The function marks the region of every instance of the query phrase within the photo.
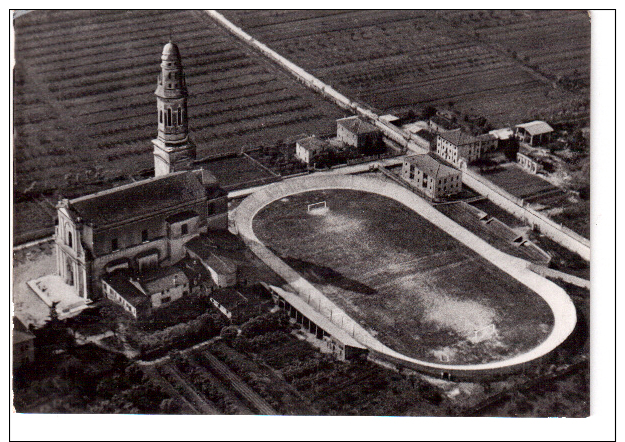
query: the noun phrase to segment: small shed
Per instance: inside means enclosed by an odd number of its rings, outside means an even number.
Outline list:
[[[534,146],[548,140],[551,134],[554,130],[550,125],[543,121],[536,120],[531,122],[522,124],[515,126],[515,135],[519,140],[529,144],[529,145]]]

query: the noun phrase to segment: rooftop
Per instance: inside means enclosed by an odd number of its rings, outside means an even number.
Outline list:
[[[461,131],[450,131],[448,132],[444,132],[437,134],[442,138],[448,141],[456,146],[460,146],[474,143],[480,141],[476,137]]]
[[[131,282],[129,275],[122,271],[114,272],[103,277],[102,280],[108,284],[127,301],[136,308],[148,300],[147,295]]]
[[[439,115],[435,115],[430,118],[430,122],[431,122],[441,127],[445,130],[451,130],[460,128],[460,126],[459,125],[444,117]]]
[[[433,177],[440,178],[460,174],[458,170],[444,164],[440,161],[429,154],[420,154],[407,157],[405,159],[408,163],[416,165],[415,167]]]
[[[365,134],[379,131],[376,127],[371,124],[364,121],[358,116],[354,116],[336,120],[337,124],[342,126],[349,131],[353,133],[360,134]]]
[[[527,123],[514,126],[520,128],[522,128],[531,135],[538,135],[552,132],[553,128],[545,122],[537,120]]]
[[[275,286],[269,286],[272,290],[318,326],[325,330],[329,334],[340,341],[344,344],[353,347],[365,349],[366,347],[361,344],[348,333],[344,330],[336,325],[327,318],[313,308],[297,295]]]
[[[196,237],[187,242],[185,246],[190,252],[199,257],[200,260],[217,272],[223,274],[230,274],[236,272],[237,268],[236,264],[231,260],[223,255],[219,254],[217,247],[212,245],[203,238],[201,237]]]
[[[69,201],[69,212],[82,221],[100,227],[126,221],[139,216],[149,215],[206,197],[205,187],[193,172],[178,172],[137,182],[77,198]]]
[[[330,146],[328,142],[314,136],[310,136],[297,141],[297,144],[309,151],[313,152],[317,152],[326,149]]]
[[[158,268],[148,273],[146,273],[140,276],[139,281],[144,290],[149,294],[159,293],[178,286],[190,283],[185,273],[178,266],[169,266],[171,267]]]

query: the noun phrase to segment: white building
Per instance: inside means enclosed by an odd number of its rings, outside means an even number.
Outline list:
[[[471,135],[461,131],[446,132],[438,133],[437,137],[436,154],[445,160],[457,166],[463,162],[468,163],[477,160],[481,155],[481,141],[477,138]]]
[[[329,149],[330,148],[330,144],[324,140],[318,138],[314,136],[310,136],[296,141],[296,158],[302,162],[308,165],[314,162],[315,157],[320,153]]]
[[[430,198],[434,199],[458,193],[462,190],[462,172],[446,165],[428,154],[412,155],[405,158],[402,167],[402,178],[409,183],[418,189]]]

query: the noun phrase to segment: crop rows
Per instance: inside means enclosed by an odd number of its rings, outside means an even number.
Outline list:
[[[301,133],[327,133],[334,128],[334,120],[343,115],[339,108],[310,91],[229,34],[200,11],[34,11],[16,19],[16,59],[14,99],[14,116],[15,188],[17,192],[75,194],[81,188],[98,182],[104,187],[110,186],[113,180],[134,174],[152,165],[151,142],[157,132],[155,87],[163,44],[167,41],[169,28],[182,54],[189,92],[189,126],[200,156],[239,152]],[[102,168],[96,178],[81,175],[95,163]]]
[[[424,104],[447,105],[451,102],[460,111],[485,117],[495,125],[513,124],[531,118],[566,120],[588,115],[588,89],[571,91],[564,87],[554,89],[551,83],[565,77],[570,80],[586,79],[589,69],[589,31],[588,20],[584,13],[567,11],[387,11],[225,11],[225,16],[257,39],[346,95],[386,112],[400,113]]]

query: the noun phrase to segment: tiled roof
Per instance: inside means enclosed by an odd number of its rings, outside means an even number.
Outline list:
[[[437,134],[442,138],[448,141],[456,146],[460,146],[469,144],[474,143],[480,141],[476,137],[461,131],[451,131],[447,132],[444,132]]]
[[[330,319],[327,318],[312,307],[296,294],[284,290],[275,286],[270,286],[273,291],[319,327],[344,344],[349,346],[364,349],[365,347],[356,340],[347,332],[333,323]]]
[[[219,254],[216,247],[212,246],[201,237],[197,237],[192,239],[185,244],[185,248],[200,258],[205,265],[209,266],[218,273],[223,274],[231,274],[236,272],[237,268],[236,264],[226,257]]]
[[[430,118],[430,122],[431,122],[441,127],[446,130],[450,130],[459,128],[460,126],[458,124],[451,121],[446,118],[443,117],[438,115],[435,115]]]
[[[297,144],[311,152],[317,152],[322,151],[326,149],[330,146],[328,142],[313,136],[297,140]]]
[[[418,155],[410,156],[405,158],[405,161],[415,165],[416,168],[435,178],[441,178],[459,174],[458,170],[451,167],[447,166],[429,154],[420,154]]]
[[[342,126],[349,131],[353,133],[360,134],[364,134],[379,131],[376,127],[362,120],[359,117],[355,116],[337,120],[337,124]]]
[[[69,201],[70,212],[84,221],[100,227],[124,221],[140,216],[152,215],[156,212],[167,209],[202,198],[206,197],[205,188],[196,175],[191,172],[179,172],[137,182],[78,198]]]
[[[546,123],[547,122],[537,120],[535,121],[518,125],[516,127],[522,128],[526,131],[531,135],[538,135],[552,132],[553,128]]]
[[[129,303],[136,308],[148,300],[148,296],[144,293],[130,281],[130,276],[123,272],[114,272],[103,277],[102,280],[108,284],[121,296]]]
[[[188,284],[189,280],[184,272],[176,266],[170,266],[172,267],[159,268],[148,274],[143,275],[140,279],[141,286],[143,287],[148,294],[160,293],[167,289],[170,289],[184,284]]]

